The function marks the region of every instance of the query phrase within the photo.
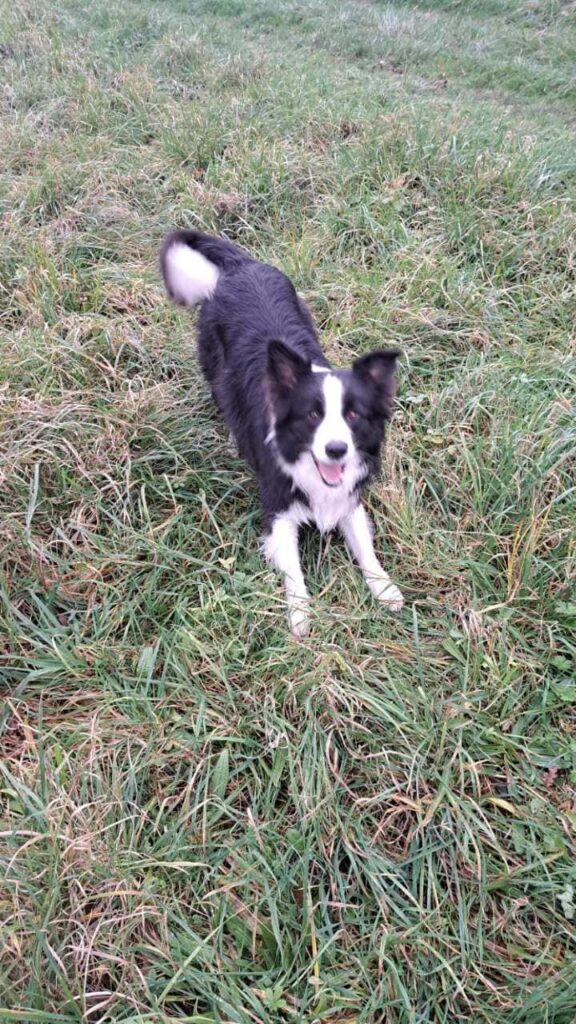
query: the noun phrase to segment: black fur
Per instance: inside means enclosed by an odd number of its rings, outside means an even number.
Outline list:
[[[201,304],[198,322],[199,362],[219,408],[237,442],[240,453],[252,466],[259,479],[266,524],[289,507],[295,498],[306,504],[306,495],[295,491],[292,480],[281,466],[277,452],[287,464],[294,463],[308,447],[323,409],[322,374],[311,372],[311,364],[329,367],[319,344],[312,317],[287,277],[279,270],[256,261],[227,240],[208,236],[187,229],[169,235],[161,250],[161,268],[170,295],[170,285],[166,275],[165,254],[174,241],[183,243],[200,252],[221,270],[214,296]],[[344,383],[346,407],[357,414],[351,427],[356,445],[363,452],[368,471],[357,487],[359,491],[377,468],[386,420],[391,417],[397,351],[378,351],[357,359],[351,370],[333,371]],[[275,438],[270,440],[271,422],[275,420]]]

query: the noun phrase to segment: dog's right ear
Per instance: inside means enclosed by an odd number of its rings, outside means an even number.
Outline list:
[[[294,389],[297,384],[310,370],[310,362],[305,359],[294,350],[280,341],[271,341],[268,348],[268,379],[271,393],[273,400],[284,398]]]

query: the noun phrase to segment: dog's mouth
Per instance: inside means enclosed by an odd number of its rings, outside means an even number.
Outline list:
[[[338,463],[326,463],[320,462],[313,456],[316,467],[325,485],[332,487],[336,487],[342,483],[344,466]]]

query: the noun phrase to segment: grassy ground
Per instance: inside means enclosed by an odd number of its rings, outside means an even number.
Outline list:
[[[1,548],[0,1020],[31,1022],[233,1022],[237,1024],[572,1024],[576,1016],[576,843],[575,355],[576,5],[558,0],[439,0],[435,2],[200,0],[28,0],[3,6],[0,21],[2,143],[0,544]],[[196,369],[191,319],[166,304],[154,269],[158,244],[165,230],[186,223],[223,232],[289,272],[314,309],[328,351],[337,362],[382,343],[398,344],[405,354],[385,473],[369,496],[380,554],[410,600],[399,620],[376,608],[337,540],[306,539],[305,560],[316,612],[310,640],[296,645],[285,632],[280,586],[258,556],[258,505],[254,480],[234,457]]]

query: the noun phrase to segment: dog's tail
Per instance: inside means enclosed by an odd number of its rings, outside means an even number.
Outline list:
[[[221,272],[233,269],[250,258],[228,240],[204,234],[194,229],[184,229],[175,231],[168,235],[163,243],[160,254],[160,266],[166,289],[172,301],[179,305],[192,306],[212,297]]]

